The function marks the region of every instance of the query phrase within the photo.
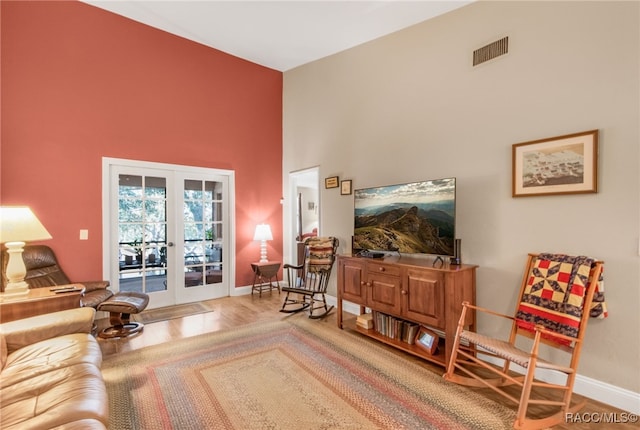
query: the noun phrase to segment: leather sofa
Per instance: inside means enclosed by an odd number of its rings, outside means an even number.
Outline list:
[[[47,429],[106,429],[108,422],[108,398],[100,367],[102,363],[102,353],[98,343],[91,333],[95,312],[93,308],[85,307],[46,314],[0,324],[0,427],[4,430]]]

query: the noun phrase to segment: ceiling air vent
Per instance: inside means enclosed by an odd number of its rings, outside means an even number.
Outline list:
[[[476,66],[480,64],[493,59],[507,53],[508,51],[508,37],[503,37],[505,38],[500,39],[474,51],[473,54],[473,66]]]

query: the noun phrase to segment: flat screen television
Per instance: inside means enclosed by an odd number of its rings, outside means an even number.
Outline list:
[[[455,230],[456,178],[441,179],[360,189],[354,191],[355,212],[353,247],[354,253],[362,250],[373,251],[390,251],[411,254],[417,253],[444,256],[454,256]]]

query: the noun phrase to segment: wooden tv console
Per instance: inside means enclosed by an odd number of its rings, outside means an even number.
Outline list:
[[[338,255],[337,322],[339,327],[343,329],[343,299],[360,306],[360,314],[364,314],[367,308],[390,316],[394,319],[416,323],[441,333],[438,351],[432,355],[424,348],[379,334],[375,329],[367,329],[354,325],[356,331],[440,365],[446,366],[450,356],[463,300],[475,305],[475,293],[476,265],[450,265],[446,259],[443,263],[432,258],[400,256],[393,256],[376,259],[365,258],[348,255]],[[468,318],[464,325],[470,330],[476,330],[475,312],[467,312]]]

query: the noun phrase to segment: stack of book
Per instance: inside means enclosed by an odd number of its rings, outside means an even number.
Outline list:
[[[384,336],[410,344],[414,344],[416,336],[420,327],[418,324],[398,318],[379,312],[373,311],[374,328],[376,332]]]
[[[373,316],[371,313],[367,313],[358,316],[356,321],[356,325],[364,329],[372,329],[374,325],[373,322]]]

